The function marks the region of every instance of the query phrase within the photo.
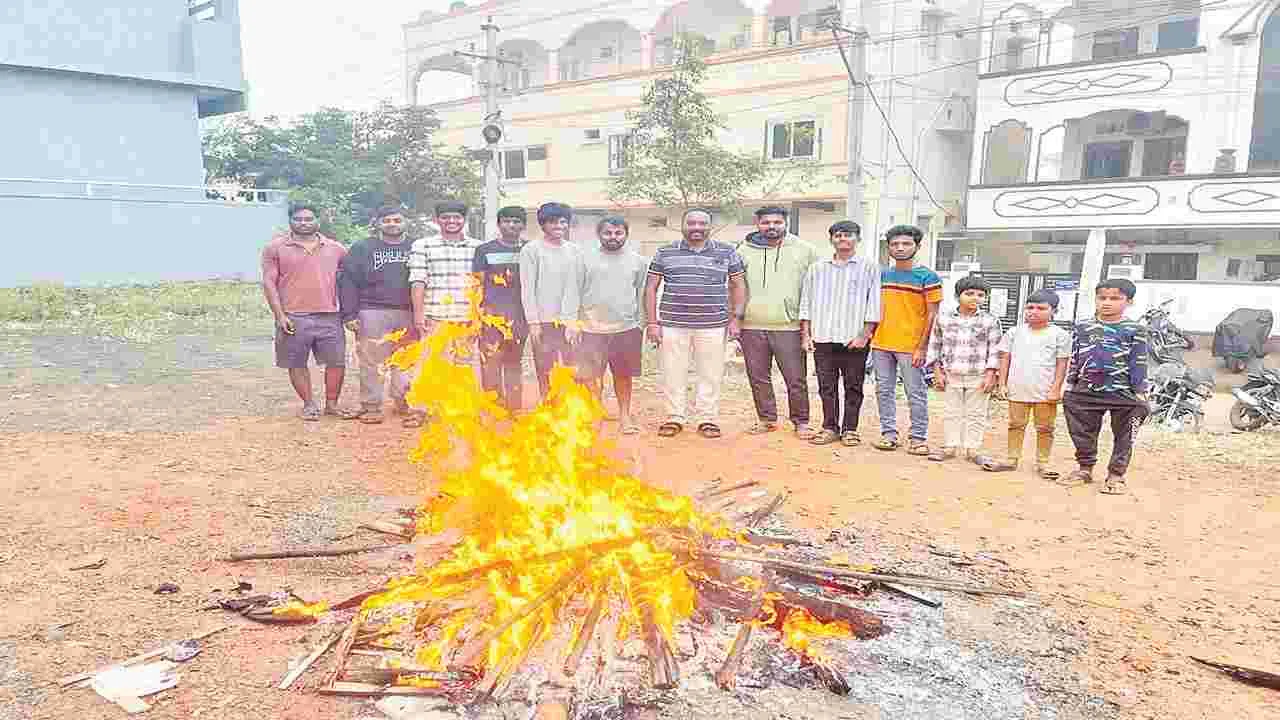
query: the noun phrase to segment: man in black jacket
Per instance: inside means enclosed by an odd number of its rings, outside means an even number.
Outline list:
[[[341,263],[338,279],[341,313],[344,325],[356,334],[360,376],[361,409],[347,416],[367,424],[381,424],[386,379],[381,368],[397,345],[382,339],[388,333],[412,328],[413,323],[407,265],[411,243],[405,236],[406,220],[400,207],[380,208],[375,216],[376,233],[366,240],[355,243]],[[389,367],[385,375],[390,378],[397,412],[405,416],[409,411],[405,398],[411,381],[409,373]]]

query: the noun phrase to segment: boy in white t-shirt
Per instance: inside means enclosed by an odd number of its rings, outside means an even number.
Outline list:
[[[992,460],[983,463],[984,470],[995,472],[1014,470],[1020,463],[1027,423],[1033,418],[1037,433],[1037,455],[1036,474],[1045,479],[1056,480],[1059,474],[1048,468],[1058,407],[1061,402],[1071,351],[1071,336],[1069,332],[1050,323],[1060,301],[1057,294],[1049,290],[1039,290],[1029,296],[1024,306],[1024,323],[1009,330],[1001,340],[997,350],[1000,356],[999,385],[1009,400],[1008,459],[1004,462]]]

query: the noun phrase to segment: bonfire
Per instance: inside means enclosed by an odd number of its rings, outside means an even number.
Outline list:
[[[722,688],[733,689],[753,632],[766,633],[833,692],[849,691],[838,671],[825,661],[820,646],[831,639],[870,638],[887,631],[881,619],[851,604],[883,580],[900,580],[863,569],[800,562],[764,549],[768,539],[751,532],[786,500],[784,495],[769,497],[751,483],[709,483],[691,497],[647,485],[614,455],[598,433],[604,410],[567,367],[554,370],[548,398],[534,412],[514,417],[479,386],[464,356],[485,323],[509,332],[502,319],[481,314],[478,295],[470,297],[476,321],[468,325],[444,324],[431,336],[402,346],[389,361],[402,368],[421,368],[407,400],[430,416],[410,458],[428,480],[424,501],[415,514],[415,531],[422,547],[416,571],[358,599],[359,609],[337,642],[336,662],[321,692],[362,696],[411,695],[443,696],[460,705],[504,695],[519,677],[522,690],[534,684],[544,695],[531,702],[568,706],[576,693],[587,694],[606,685],[619,656],[643,656],[648,687],[668,690],[680,684],[681,645],[714,644],[726,622],[739,625],[713,677]],[[294,604],[276,610],[303,616],[330,611],[329,606]],[[913,582],[946,589],[966,589],[947,581],[912,578]]]

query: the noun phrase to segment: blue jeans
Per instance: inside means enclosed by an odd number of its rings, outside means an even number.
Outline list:
[[[882,437],[893,440],[898,440],[896,397],[895,397],[897,376],[902,377],[908,402],[910,417],[910,441],[926,442],[928,427],[928,393],[922,368],[912,366],[912,353],[894,352],[875,349],[871,353],[876,378],[878,404]]]

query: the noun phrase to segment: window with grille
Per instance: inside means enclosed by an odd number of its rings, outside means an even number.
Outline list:
[[[1095,33],[1093,40],[1092,53],[1092,60],[1102,60],[1136,55],[1138,51],[1138,28],[1131,27],[1123,29],[1103,31]]]
[[[780,121],[769,124],[767,140],[767,157],[774,160],[797,159],[810,159],[818,157],[818,128],[815,120],[807,119],[806,120]]]
[[[613,175],[621,173],[628,165],[631,136],[627,134],[618,134],[609,136],[609,174]]]

